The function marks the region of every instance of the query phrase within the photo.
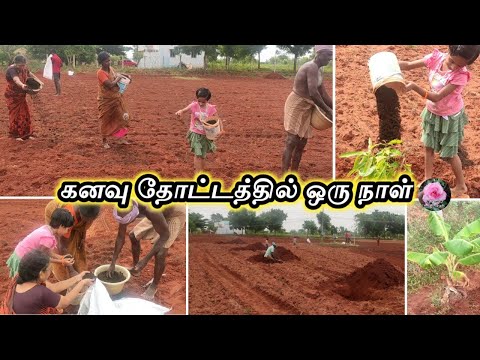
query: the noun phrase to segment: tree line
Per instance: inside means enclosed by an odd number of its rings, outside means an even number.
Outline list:
[[[342,226],[336,226],[332,224],[330,216],[323,212],[317,213],[316,216],[317,223],[313,220],[305,220],[302,225],[301,229],[294,230],[290,232],[293,235],[329,236],[338,235],[342,236],[348,231],[355,233],[356,236],[367,237],[398,237],[404,235],[405,220],[405,216],[394,214],[389,212],[377,210],[370,214],[361,213],[354,216],[354,228],[349,228]],[[218,213],[212,214],[209,219],[200,213],[194,212],[189,212],[189,232],[216,232],[218,223],[222,221],[228,221],[231,230],[237,230],[242,233],[252,234],[261,233],[281,234],[286,232],[283,226],[288,217],[286,213],[279,209],[272,209],[258,214],[254,211],[243,209],[236,211],[230,211],[226,217]]]
[[[134,50],[134,60],[138,62],[143,56],[143,52],[138,51],[138,44],[132,47],[128,47],[121,45],[0,45],[0,63],[12,64],[14,56],[23,51],[27,52],[33,59],[44,60],[49,53],[51,49],[55,49],[57,53],[67,65],[75,66],[75,63],[94,63],[96,59],[96,55],[101,51],[107,51],[112,55],[121,56],[125,56],[126,51]],[[260,55],[261,51],[265,49],[267,45],[179,45],[174,48],[174,54],[181,56],[183,54],[192,56],[196,56],[204,53],[204,68],[207,69],[209,61],[216,61],[220,55],[225,59],[225,68],[228,70],[232,60],[240,61],[257,57],[258,65],[259,70],[261,61]],[[313,45],[275,45],[280,49],[293,56],[293,70],[296,71],[298,59],[308,53],[313,47]]]

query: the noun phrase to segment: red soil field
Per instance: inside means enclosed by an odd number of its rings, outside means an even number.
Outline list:
[[[35,229],[44,224],[44,211],[46,204],[51,200],[0,200],[0,212],[2,216],[0,220],[0,231],[4,234],[0,242],[0,300],[4,297],[9,282],[8,269],[5,263],[19,241]],[[186,273],[185,230],[183,230],[170,249],[167,258],[166,268],[155,297],[155,302],[166,307],[173,308],[168,314],[186,314]],[[99,217],[87,232],[87,259],[90,271],[94,271],[98,266],[110,263],[112,257],[118,225],[113,218],[111,206],[103,206]],[[138,276],[133,276],[125,285],[123,292],[115,297],[140,297],[144,290],[143,286],[153,277],[154,261],[153,258]],[[130,268],[132,264],[130,240],[127,238],[117,264]],[[150,241],[141,241],[142,248],[141,259],[151,248]],[[66,309],[66,313],[75,313],[78,308],[71,306]],[[135,225],[129,225],[127,232]],[[50,281],[56,281],[52,274]]]
[[[29,99],[36,139],[31,141],[19,142],[8,137],[8,111],[4,100],[0,100],[0,139],[3,148],[0,160],[0,195],[41,195],[52,196],[56,185],[63,178],[133,178],[141,171],[155,171],[165,178],[191,178],[193,174],[193,159],[185,138],[191,118],[185,113],[180,119],[174,114],[194,100],[196,89],[203,86],[208,87],[212,93],[211,103],[217,105],[219,116],[225,120],[225,136],[217,141],[217,153],[208,156],[207,169],[215,178],[224,179],[227,186],[243,171],[270,171],[280,175],[285,132],[283,126],[284,103],[293,86],[293,79],[275,79],[215,76],[202,78],[183,78],[169,76],[132,74],[133,80],[123,96],[131,116],[129,139],[133,145],[115,145],[107,150],[102,148],[97,106],[97,79],[94,73],[79,73],[72,77],[62,76],[62,96],[54,96],[54,83],[46,79],[44,90],[33,100]],[[307,145],[300,167],[300,173],[304,179],[314,178],[330,179],[332,175],[332,130],[316,131]],[[0,88],[3,95],[6,79],[1,75]],[[327,88],[331,93],[331,80],[325,80]]]
[[[345,152],[363,150],[367,148],[368,137],[377,142],[379,123],[376,104],[369,75],[368,60],[374,54],[381,51],[389,51],[395,53],[398,59],[408,61],[417,60],[432,52],[434,48],[438,48],[442,51],[448,51],[448,47],[444,45],[400,46],[336,46],[336,178],[344,178],[353,166],[353,158],[341,159],[338,155]],[[463,145],[468,154],[468,161],[464,165],[464,171],[469,197],[474,198],[480,198],[480,140],[476,134],[480,129],[480,124],[477,119],[480,115],[478,105],[480,98],[480,85],[479,66],[478,61],[470,66],[471,78],[462,94],[470,122],[465,128],[465,137]],[[412,164],[412,169],[419,182],[424,179],[424,149],[421,139],[422,128],[420,114],[425,105],[425,101],[413,91],[399,96],[401,110],[402,148],[408,163]],[[439,158],[437,153],[434,165],[434,177],[440,177],[446,180],[452,188],[454,184],[454,176],[450,166]],[[426,68],[404,71],[405,80],[413,81],[425,89],[429,88]]]
[[[289,239],[269,237],[270,241],[275,241],[278,246],[275,253],[284,263],[267,263],[263,261],[264,246],[262,237],[242,236],[238,237],[246,243],[242,245],[235,236],[217,235],[189,235],[189,314],[400,314],[404,314],[404,241],[382,241],[379,247],[373,241],[360,241],[358,247],[340,246],[321,246],[314,242],[310,245],[301,241],[295,247]]]

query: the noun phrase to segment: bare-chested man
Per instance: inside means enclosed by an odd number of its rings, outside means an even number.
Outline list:
[[[153,278],[145,285],[147,289],[141,296],[147,300],[153,300],[166,265],[167,252],[179,235],[185,224],[186,216],[186,206],[183,204],[175,204],[165,209],[157,210],[150,209],[146,206],[133,201],[133,203],[130,211],[114,209],[113,215],[119,226],[112,261],[108,271],[109,276],[114,272],[116,262],[125,242],[125,238],[128,224],[132,223],[138,218],[144,218],[133,229],[129,234],[132,246],[133,268],[129,269],[132,275],[136,275],[140,273],[153,256],[155,257],[154,274]],[[141,247],[139,242],[143,239],[154,239],[154,245],[144,258],[140,259]]]
[[[333,45],[315,45],[316,56],[313,60],[306,63],[300,67],[295,78],[293,90],[287,99],[285,105],[284,124],[287,134],[282,161],[282,169],[283,173],[287,172],[291,167],[291,171],[298,171],[299,166],[303,152],[308,139],[312,137],[311,117],[316,104],[322,110],[323,110],[329,119],[332,119],[332,99],[328,94],[323,83],[323,71],[322,67],[328,64],[332,60],[333,52]]]

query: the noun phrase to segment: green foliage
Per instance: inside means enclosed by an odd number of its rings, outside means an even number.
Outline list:
[[[425,269],[441,265],[445,265],[447,269],[449,278],[454,282],[460,282],[468,280],[466,275],[457,269],[459,264],[468,266],[480,263],[480,246],[478,246],[478,238],[476,237],[480,232],[480,223],[478,219],[467,225],[457,233],[453,239],[450,239],[449,233],[452,226],[446,223],[442,215],[438,212],[430,212],[428,221],[431,231],[437,236],[441,236],[444,241],[439,245],[439,249],[435,246],[431,251],[431,253],[407,252],[407,259]],[[455,238],[460,234],[462,238]]]
[[[126,47],[122,45],[95,45],[96,55],[102,51],[106,51],[112,55],[125,56],[125,52],[131,49],[130,47]]]
[[[322,234],[327,233],[332,233],[332,231],[334,227],[331,223],[331,219],[329,215],[323,212],[321,212],[316,215],[318,223],[319,224],[318,231],[322,233]],[[336,228],[335,231],[336,233]]]
[[[287,219],[288,215],[283,211],[279,209],[272,209],[270,210],[265,212],[260,215],[260,216],[264,221],[264,228],[266,228],[271,232],[277,232],[281,231],[283,224],[283,222]]]
[[[397,179],[401,173],[407,173],[413,176],[411,172],[411,165],[407,164],[401,151],[396,147],[403,142],[400,140],[393,140],[386,144],[373,144],[369,137],[368,145],[368,149],[364,151],[347,152],[340,155],[340,158],[355,157],[354,165],[348,175],[349,176],[355,175],[355,179],[370,180],[376,181],[381,180],[390,180]]]
[[[201,231],[207,227],[207,219],[205,219],[203,215],[195,212],[190,212],[188,216],[189,226],[189,231],[192,232]]]
[[[95,62],[96,58],[96,51],[97,49],[95,45],[28,45],[27,49],[30,55],[35,59],[44,60],[48,55],[53,48],[58,55],[64,62],[67,66],[74,66],[73,61],[75,57],[75,63],[80,64],[84,63],[89,64]]]
[[[236,211],[229,211],[228,215],[228,219],[230,223],[230,227],[233,229],[240,229],[244,230],[251,228],[254,222],[256,215],[254,211],[250,211],[244,208],[240,209],[242,210]]]
[[[22,45],[0,45],[0,64],[2,64],[6,66],[12,64],[13,62],[14,57],[21,52],[20,49],[24,46]]]
[[[313,45],[277,45],[280,49],[284,50],[294,55],[294,66],[293,70],[296,71],[297,67],[297,61],[298,57],[305,55],[308,51],[312,49]]]
[[[279,209],[272,209],[257,216],[256,212],[248,210],[244,208],[238,211],[230,211],[228,214],[228,220],[229,220],[231,229],[240,229],[256,233],[264,231],[267,228],[270,232],[279,233],[283,232],[282,226],[287,217],[286,213]]]
[[[314,234],[318,232],[318,229],[314,221],[310,220],[305,220],[302,226],[304,230],[305,230],[307,234]]]
[[[395,214],[388,212],[375,210],[372,214],[360,213],[355,215],[355,220],[357,231],[361,236],[372,237],[386,237],[387,234],[394,235],[403,235],[405,231],[405,217],[402,215]]]
[[[211,221],[216,222],[220,222],[225,220],[224,216],[219,213],[216,213],[212,214],[210,218],[211,218]]]

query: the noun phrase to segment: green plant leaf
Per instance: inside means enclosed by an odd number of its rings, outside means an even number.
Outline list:
[[[459,260],[459,263],[463,265],[474,265],[480,263],[480,254],[478,253],[466,257]]]
[[[388,145],[392,145],[401,144],[402,142],[402,140],[397,139],[393,139],[395,140],[390,140],[392,141],[388,142]]]
[[[474,235],[480,234],[480,219],[477,220],[467,225],[455,235],[455,238],[458,238],[467,239]]]
[[[368,176],[371,172],[369,173],[370,168],[372,167],[373,159],[374,158],[369,158],[367,161],[358,172],[359,172],[359,175],[363,177]]]
[[[410,252],[410,250],[407,254],[407,260],[418,264],[423,267],[426,259],[428,258],[429,254],[414,252]]]
[[[464,278],[466,278],[466,277],[465,273],[464,273],[460,271],[453,271],[452,276],[454,280],[460,281]]]
[[[474,246],[474,248],[472,252],[480,252],[480,238],[477,238],[469,242]]]
[[[435,235],[444,237],[445,241],[449,241],[449,235],[448,235],[451,227],[450,225],[444,222],[444,221],[437,212],[431,212],[429,213],[428,222],[432,231]]]
[[[456,256],[460,257],[464,257],[471,253],[474,247],[471,243],[462,239],[454,239],[444,243],[445,248],[450,252]]]
[[[363,151],[354,151],[352,152],[347,152],[340,155],[338,156],[341,158],[345,158],[355,156],[365,155],[369,154]]]
[[[392,149],[391,154],[392,157],[401,157],[402,155],[401,151],[396,149]]]
[[[449,253],[448,252],[444,252],[436,251],[429,255],[427,259],[434,265],[436,266],[441,265],[445,263],[448,257]]]
[[[374,173],[375,170],[377,169],[375,165],[372,166],[365,172],[364,173],[360,172],[360,175],[364,177],[367,177]]]

